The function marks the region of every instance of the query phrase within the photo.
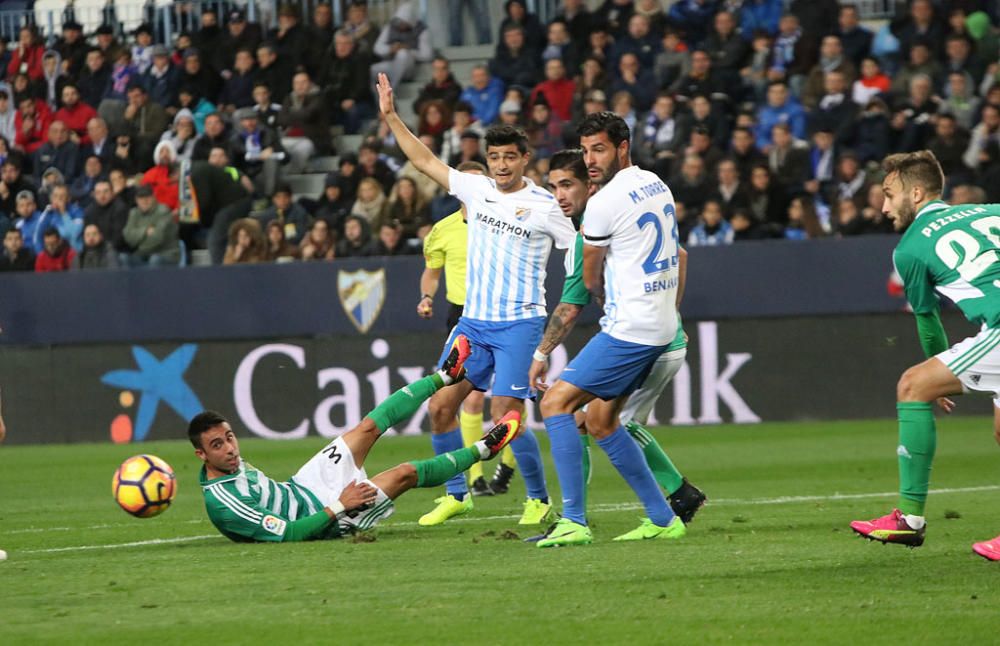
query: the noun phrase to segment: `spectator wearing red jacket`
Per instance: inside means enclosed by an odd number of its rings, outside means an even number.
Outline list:
[[[62,239],[57,229],[49,227],[44,234],[44,243],[43,250],[37,256],[35,262],[35,273],[69,271],[75,253],[70,245]]]
[[[140,184],[152,186],[153,194],[157,202],[168,208],[172,213],[176,213],[179,203],[177,153],[172,143],[168,141],[161,141],[156,147],[154,153],[154,160],[156,165],[145,172]]]
[[[20,101],[18,110],[15,116],[15,125],[16,133],[15,146],[28,154],[32,154],[48,140],[48,129],[52,119],[51,113],[46,103],[42,100],[24,96]]]
[[[570,121],[572,117],[572,106],[576,85],[574,81],[566,78],[566,71],[564,63],[558,58],[552,58],[545,63],[545,72],[546,80],[538,84],[532,91],[529,103],[534,104],[536,99],[540,94],[544,95],[552,111],[563,121]]]
[[[94,108],[82,101],[78,88],[72,83],[63,87],[61,95],[63,106],[54,114],[54,120],[62,121],[71,132],[70,136],[74,143],[86,145],[92,143],[87,133],[87,123],[93,118],[97,117],[97,113]]]
[[[10,61],[7,67],[7,77],[12,78],[19,73],[26,73],[31,81],[37,81],[44,78],[44,71],[42,62],[44,47],[37,42],[34,31],[31,27],[25,26],[20,29],[18,44],[12,49]]]

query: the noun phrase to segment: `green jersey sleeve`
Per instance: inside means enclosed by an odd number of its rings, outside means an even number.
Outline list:
[[[566,254],[566,277],[560,302],[581,306],[585,306],[591,302],[591,296],[583,281],[583,236],[578,233],[574,244]]]
[[[939,310],[939,302],[935,292],[933,279],[926,264],[910,253],[897,249],[892,256],[896,270],[902,280],[906,297],[914,313],[919,314],[930,314]]]
[[[204,495],[208,516],[215,527],[226,536],[235,541],[272,542],[299,541],[323,537],[330,526],[337,523],[323,510],[297,520],[290,520],[260,506],[254,499],[240,494],[236,487],[228,483],[217,483],[204,489]]]

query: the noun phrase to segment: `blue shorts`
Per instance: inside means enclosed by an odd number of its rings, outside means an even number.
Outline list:
[[[492,391],[493,396],[505,396],[520,399],[531,399],[534,395],[530,388],[528,375],[534,352],[541,340],[544,330],[545,318],[541,317],[509,322],[497,322],[468,319],[463,316],[450,333],[438,363],[439,368],[447,356],[457,334],[464,334],[470,341],[473,352],[465,364],[467,378],[478,391],[489,390],[493,376]]]
[[[560,379],[594,395],[603,400],[612,400],[621,396],[630,394],[642,385],[656,361],[664,352],[667,346],[651,346],[618,340],[601,331],[591,339],[587,344],[573,359],[562,372]]]

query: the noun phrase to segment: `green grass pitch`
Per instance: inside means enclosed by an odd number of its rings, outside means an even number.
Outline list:
[[[791,642],[838,643],[905,639],[909,643],[993,643],[1000,634],[1000,566],[973,555],[970,544],[1000,533],[1000,451],[993,441],[989,418],[942,419],[928,515],[928,543],[916,550],[866,543],[847,529],[849,520],[879,516],[893,507],[896,484],[895,424],[887,421],[659,429],[655,433],[680,468],[712,498],[681,541],[622,544],[609,540],[638,523],[634,498],[600,451],[595,450],[591,503],[595,545],[543,551],[516,539],[535,533],[515,525],[524,488],[519,479],[508,496],[477,500],[473,514],[435,528],[419,528],[414,521],[430,508],[438,490],[414,490],[399,500],[396,515],[375,531],[372,541],[345,540],[281,545],[237,545],[217,535],[206,519],[197,482],[198,463],[184,441],[127,446],[91,445],[3,448],[0,452],[0,546],[10,554],[0,565],[0,643],[175,643],[246,644],[329,643],[486,644]],[[110,495],[111,474],[122,459],[139,452],[155,453],[171,463],[179,476],[179,494],[174,506],[157,519],[135,520],[118,509]],[[318,438],[292,442],[243,441],[243,455],[274,477],[286,478],[324,442]],[[370,455],[369,473],[430,453],[428,438],[385,438]],[[547,460],[550,488],[558,486]]]

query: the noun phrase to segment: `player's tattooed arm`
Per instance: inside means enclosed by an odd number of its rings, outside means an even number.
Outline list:
[[[537,349],[542,354],[549,355],[557,346],[563,342],[573,328],[582,308],[578,305],[567,303],[559,303],[553,313],[545,330],[542,340]]]

